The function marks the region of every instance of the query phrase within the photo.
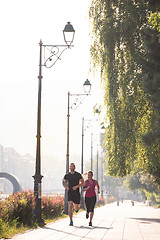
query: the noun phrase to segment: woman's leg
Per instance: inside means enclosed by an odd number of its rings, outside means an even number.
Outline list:
[[[85,206],[86,204],[87,213],[89,213],[90,203],[89,198],[85,197]]]
[[[89,198],[85,197],[86,213],[86,218],[88,219],[89,218],[90,206],[90,198],[88,197]]]
[[[90,221],[91,223],[93,218],[94,212],[90,212]]]
[[[91,198],[90,211],[90,222],[92,222],[93,217],[94,213],[94,209],[96,202],[96,196],[95,196]]]

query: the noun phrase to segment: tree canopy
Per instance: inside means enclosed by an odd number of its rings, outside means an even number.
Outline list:
[[[106,121],[107,125],[105,142],[107,150],[107,161],[109,174],[113,176],[124,176],[135,171],[146,173],[156,182],[160,185],[160,12],[160,2],[156,0],[93,0],[90,9],[90,19],[92,24],[93,42],[90,50],[91,54],[93,68],[100,67],[100,72],[105,94],[104,98],[106,114]]]

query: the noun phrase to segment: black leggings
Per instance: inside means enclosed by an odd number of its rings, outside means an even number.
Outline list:
[[[96,203],[96,196],[92,196],[94,197],[85,197],[85,202],[88,214],[90,212],[94,212],[94,208]]]

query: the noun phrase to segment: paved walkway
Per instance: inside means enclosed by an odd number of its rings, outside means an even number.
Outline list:
[[[85,212],[81,212],[75,215],[73,221],[75,226],[69,226],[69,218],[58,220],[54,223],[50,223],[44,227],[34,230],[29,231],[23,234],[18,235],[13,238],[13,240],[73,240],[90,240],[94,239],[99,240],[101,239],[106,240],[145,240],[160,240],[160,209],[155,209],[146,205],[142,203],[135,203],[133,207],[130,201],[128,202],[120,203],[118,207],[116,203],[106,205],[102,207],[95,209],[95,213],[93,221],[93,226],[91,227],[87,226],[89,221],[85,218]]]

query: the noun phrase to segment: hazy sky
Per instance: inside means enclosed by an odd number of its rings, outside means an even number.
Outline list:
[[[93,117],[93,105],[102,100],[99,98],[101,91],[99,85],[100,80],[93,79],[89,71],[90,55],[89,57],[90,38],[89,34],[90,30],[88,16],[89,6],[92,0],[44,0],[6,0],[0,2],[0,20],[1,24],[0,53],[0,107],[1,111],[0,118],[0,144],[6,147],[12,147],[21,154],[29,153],[35,156],[36,152],[37,111],[38,87],[39,43],[41,38],[44,44],[64,44],[62,31],[66,23],[70,21],[76,31],[74,43],[74,48],[65,51],[60,60],[50,69],[42,68],[42,132],[41,151],[42,155],[50,155],[65,160],[66,156],[67,124],[67,94],[68,90],[72,93],[83,93],[83,83],[88,78],[92,84],[92,95],[84,100],[83,104],[76,110],[71,110],[70,115],[70,155],[75,154],[81,154],[81,127],[82,117],[89,119]]]

